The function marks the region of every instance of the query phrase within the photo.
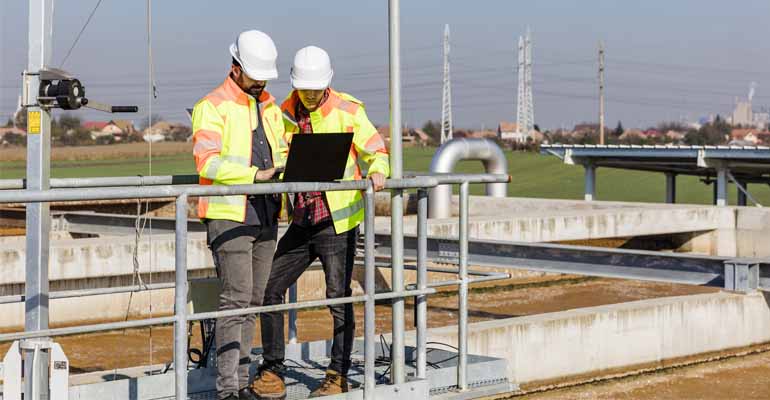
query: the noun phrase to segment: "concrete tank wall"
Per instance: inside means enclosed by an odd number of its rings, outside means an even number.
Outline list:
[[[746,294],[720,293],[655,299],[501,320],[474,323],[469,326],[469,352],[508,359],[508,378],[520,384],[551,380],[662,361],[682,357],[752,345],[770,341],[770,309],[767,301],[761,293]],[[431,329],[428,340],[455,344],[457,339],[457,327]]]

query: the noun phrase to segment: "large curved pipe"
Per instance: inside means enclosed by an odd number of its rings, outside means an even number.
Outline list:
[[[451,140],[440,147],[432,159],[430,171],[434,173],[451,173],[458,161],[465,160],[481,160],[487,173],[500,174],[507,174],[507,161],[502,150],[495,142],[485,139],[460,138]],[[429,197],[429,218],[451,218],[451,203],[452,189],[451,185],[442,185],[431,189]],[[507,197],[507,183],[489,183],[486,187],[486,195],[494,197]]]

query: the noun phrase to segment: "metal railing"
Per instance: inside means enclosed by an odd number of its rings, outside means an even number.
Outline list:
[[[487,174],[446,174],[386,180],[385,188],[399,194],[406,189],[418,189],[417,226],[418,247],[416,268],[418,282],[412,287],[375,294],[375,259],[374,192],[369,182],[364,180],[327,183],[269,183],[227,186],[204,186],[188,184],[190,177],[77,178],[51,182],[57,188],[46,190],[0,190],[0,203],[35,203],[61,201],[101,200],[175,197],[175,308],[172,316],[12,333],[0,334],[0,342],[7,341],[96,332],[174,323],[174,360],[176,399],[187,399],[187,323],[191,321],[265,312],[297,310],[322,306],[363,302],[365,306],[364,319],[364,399],[374,399],[375,376],[375,300],[415,298],[417,347],[416,378],[426,379],[427,351],[427,295],[435,293],[438,286],[459,285],[458,361],[457,385],[460,390],[467,390],[467,342],[468,288],[471,283],[507,278],[507,274],[483,273],[477,278],[468,278],[468,237],[469,183],[498,183],[509,182],[510,176]],[[362,190],[365,204],[364,234],[365,238],[365,286],[363,295],[231,310],[187,314],[188,287],[187,266],[187,223],[188,197],[195,196],[250,195],[343,190]],[[428,202],[427,189],[450,184],[460,184],[459,235],[459,259],[458,280],[428,283],[427,252]],[[94,289],[63,292],[50,298],[86,296],[141,289],[137,287]],[[392,253],[392,267],[403,269],[403,250]],[[0,188],[17,188],[24,185],[23,181],[0,181]],[[393,307],[394,319],[404,319],[403,308]],[[404,325],[394,326],[394,335],[403,335]],[[404,374],[403,366],[393,365],[392,370]],[[391,380],[396,383],[405,379],[401,376]],[[7,300],[21,300],[21,296]],[[49,293],[39,293],[48,298]]]

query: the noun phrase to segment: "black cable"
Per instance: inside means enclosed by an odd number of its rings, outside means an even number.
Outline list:
[[[63,67],[65,63],[71,54],[76,45],[87,27],[99,6],[102,2],[102,0],[98,0],[97,4],[95,6],[91,12],[85,23],[80,31],[77,36],[60,65],[60,67]]]

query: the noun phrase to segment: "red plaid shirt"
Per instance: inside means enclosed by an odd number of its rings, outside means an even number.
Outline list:
[[[311,226],[331,220],[331,215],[322,192],[308,192],[304,193],[297,193],[295,199],[293,217],[293,223],[303,226]],[[301,101],[298,101],[296,110],[297,122],[300,134],[312,134],[313,132],[310,117],[310,113],[304,106]],[[319,106],[325,102],[328,96],[328,88],[319,104]]]

